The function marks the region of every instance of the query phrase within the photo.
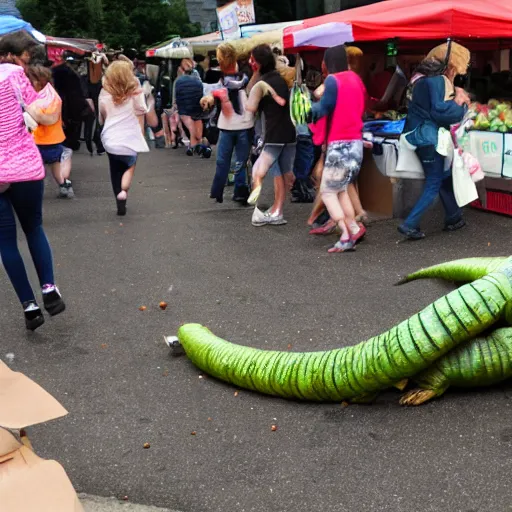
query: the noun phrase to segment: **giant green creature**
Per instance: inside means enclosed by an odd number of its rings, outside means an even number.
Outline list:
[[[179,329],[178,338],[187,355],[196,366],[210,375],[240,387],[276,396],[309,400],[363,402],[372,400],[379,391],[394,386],[401,387],[405,379],[413,379],[420,387],[404,395],[400,403],[407,405],[416,405],[441,394],[451,385],[467,386],[491,384],[512,376],[512,329],[491,330],[500,321],[512,326],[512,260],[503,258],[461,260],[424,270],[405,278],[405,282],[424,277],[440,277],[456,281],[473,281],[439,299],[419,313],[382,334],[354,346],[319,352],[300,353],[259,350],[230,343],[217,337],[204,327],[196,324],[186,324]],[[479,337],[485,330],[490,332],[486,337]]]

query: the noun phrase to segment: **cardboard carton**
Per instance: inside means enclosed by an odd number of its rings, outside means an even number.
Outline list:
[[[16,432],[27,427],[64,416],[68,413],[52,396],[23,374],[12,371],[0,360],[0,511],[5,512],[83,512],[75,491],[63,468],[56,462],[42,459],[35,454],[27,438],[23,433],[18,437]]]

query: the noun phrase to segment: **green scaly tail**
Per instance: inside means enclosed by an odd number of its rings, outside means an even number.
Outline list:
[[[474,339],[456,348],[435,362],[428,368],[411,379],[418,384],[419,388],[412,390],[404,395],[399,402],[403,405],[419,405],[435,397],[440,396],[451,386],[464,388],[468,387],[487,386],[501,382],[512,377],[512,328],[504,328],[496,330],[487,336]]]
[[[469,258],[452,261],[429,267],[410,274],[396,284],[400,285],[421,279],[434,278],[457,282],[469,282],[483,277],[499,269],[508,262],[512,262],[510,257],[482,257],[480,258]]]
[[[210,375],[240,387],[276,396],[309,400],[338,401],[350,399],[360,401],[409,377],[416,375],[461,343],[468,341],[496,323],[503,315],[512,320],[512,265],[503,271],[494,273],[456,290],[436,301],[422,311],[384,333],[355,346],[319,352],[299,353],[260,350],[230,343],[215,336],[205,327],[195,324],[186,324],[179,329],[178,338],[188,356],[195,365]]]

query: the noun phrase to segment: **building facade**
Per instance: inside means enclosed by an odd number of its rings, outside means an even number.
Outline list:
[[[303,19],[322,15],[347,9],[375,3],[383,0],[287,0],[290,2],[288,12],[293,12],[293,19]],[[200,23],[203,33],[211,32],[217,29],[217,22],[216,9],[218,5],[224,5],[231,0],[186,0],[190,21]],[[260,1],[262,4],[267,4],[263,0],[255,0],[256,7]],[[266,23],[270,20],[257,20],[258,23]]]
[[[200,23],[203,33],[208,33],[217,29],[217,19],[216,12],[217,4],[216,0],[186,0],[187,8],[191,22]]]

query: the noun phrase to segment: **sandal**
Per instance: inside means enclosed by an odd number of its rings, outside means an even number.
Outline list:
[[[355,251],[355,242],[351,239],[347,239],[349,240],[340,240],[329,249],[328,248],[328,253],[338,253]]]
[[[351,236],[351,240],[356,244],[362,241],[362,240],[365,236],[367,231],[365,226],[362,223],[358,225],[360,228],[357,234]]]
[[[329,235],[335,232],[337,227],[336,223],[329,219],[326,223],[319,227],[313,228],[309,231],[310,236],[311,235]]]

